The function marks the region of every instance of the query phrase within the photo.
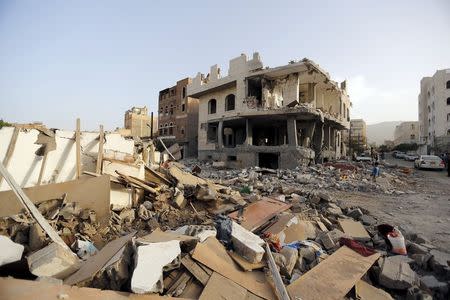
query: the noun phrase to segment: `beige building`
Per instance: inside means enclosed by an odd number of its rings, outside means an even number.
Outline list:
[[[350,151],[362,152],[363,151],[367,149],[367,127],[365,121],[362,119],[352,119],[350,122],[349,141],[349,145]]]
[[[331,80],[329,74],[313,62],[307,59],[274,68],[264,67],[258,53],[254,53],[249,60],[245,54],[230,60],[228,74],[222,77],[218,65],[212,66],[207,77],[199,72],[188,86],[188,95],[199,99],[198,154],[201,160],[209,159],[223,161],[230,165],[244,167],[257,165],[262,167],[279,168],[292,168],[300,164],[314,160],[318,161],[340,157],[342,146],[341,131],[349,128],[349,112],[351,104],[346,91],[346,82],[339,84]]]
[[[418,143],[419,141],[419,122],[417,121],[411,121],[407,122],[403,122],[398,125],[395,127],[394,136],[394,146],[396,146],[400,144]]]
[[[442,69],[444,70],[439,70],[431,77],[423,77],[420,83],[420,93],[418,98],[419,114],[419,141],[421,145],[420,151],[423,153],[439,152],[444,150],[434,149],[437,142],[441,145],[443,140],[448,140],[446,136],[450,135],[450,69]]]
[[[141,137],[147,137],[151,136],[150,131],[151,133],[151,116],[148,115],[148,110],[145,106],[143,107],[133,107],[125,112],[124,129],[126,129],[121,131],[126,135]],[[157,122],[155,117],[153,123],[153,133],[157,132]]]

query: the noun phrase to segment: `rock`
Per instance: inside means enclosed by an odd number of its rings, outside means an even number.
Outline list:
[[[317,195],[320,199],[322,201],[328,202],[332,201],[332,198],[330,194],[326,192],[322,191],[318,191],[317,194]]]
[[[421,245],[417,244],[413,242],[412,242],[407,245],[408,253],[413,254],[426,254],[428,253],[428,249],[425,247]]]
[[[288,247],[283,247],[280,252],[285,258],[285,268],[283,271],[283,267],[281,270],[283,274],[284,272],[286,276],[290,277],[297,261],[298,259],[298,251],[295,249]]]
[[[449,260],[450,262],[450,254],[441,251],[435,250],[431,250],[430,253],[432,257],[429,262],[431,269],[437,273],[449,275],[450,273]]]
[[[216,190],[212,184],[204,184],[202,185],[197,185],[196,190],[196,196],[197,200],[206,201],[213,201],[217,200],[218,194]]]
[[[126,208],[122,210],[119,215],[122,221],[126,223],[132,223],[135,219],[135,211],[132,209]]]
[[[443,296],[447,294],[448,292],[448,287],[447,283],[438,281],[435,277],[431,275],[427,275],[420,278],[420,286],[429,290],[433,292],[433,294],[437,296],[436,298],[440,299],[438,298],[444,299],[440,297],[437,295],[441,295]]]
[[[407,290],[406,299],[407,300],[433,300],[432,296],[420,289],[416,286],[413,286]]]
[[[368,215],[365,214],[360,217],[360,220],[364,225],[371,226],[375,225],[377,222],[377,220],[373,217],[369,215]]]
[[[177,188],[175,188],[174,201],[175,206],[180,209],[182,209],[187,205],[187,201],[184,196],[183,192]]]
[[[217,234],[217,233],[216,229],[212,226],[202,225],[184,225],[184,226],[177,228],[174,232],[185,235],[193,236],[198,238],[200,242],[204,241],[209,237],[213,236],[214,238]]]
[[[24,250],[24,246],[13,242],[10,238],[6,237],[7,236],[0,235],[0,266],[1,266],[14,262],[21,260],[22,255]]]
[[[363,215],[362,211],[358,208],[354,209],[353,209],[348,212],[347,215],[348,216],[356,220],[359,220]]]
[[[163,292],[164,287],[163,284],[163,267],[173,262],[182,253],[179,245],[179,241],[173,240],[168,242],[152,243],[137,247],[135,258],[135,268],[131,280],[131,290],[135,293],[141,294],[148,293],[154,293]]]
[[[379,284],[387,288],[392,289],[404,290],[409,288],[413,286],[417,281],[417,276],[415,272],[411,269],[408,263],[404,262],[400,255],[390,257],[380,258],[379,262],[381,269],[379,276]]]
[[[153,216],[152,212],[150,212],[142,203],[139,207],[138,214],[139,218],[145,221],[147,221]]]
[[[310,182],[312,177],[311,174],[297,174],[296,179],[297,182],[303,184],[311,183]]]
[[[328,232],[325,232],[319,235],[319,239],[322,244],[326,250],[330,250],[335,248],[336,247],[336,243],[335,242],[331,236],[332,235]]]
[[[31,273],[37,276],[44,277],[52,277],[60,279],[63,279],[78,270],[80,266],[80,262],[75,254],[59,245],[55,243],[52,243],[27,257],[27,261]]]
[[[232,225],[231,240],[233,244],[234,249],[236,253],[240,255],[248,261],[252,263],[257,263],[261,262],[263,256],[265,251],[262,246],[265,242],[258,236],[247,230],[235,222],[233,220]]]
[[[147,210],[151,210],[153,209],[153,205],[152,202],[147,200],[146,202],[145,200],[142,204]]]
[[[274,259],[275,263],[279,268],[281,270],[283,268],[285,268],[286,262],[286,258],[281,254],[276,252],[272,252],[272,255]]]
[[[46,234],[44,231],[38,223],[34,223],[34,224],[30,226],[29,235],[29,245],[30,251],[35,251],[41,249],[44,245],[46,241]]]
[[[337,216],[339,216],[343,214],[343,213],[340,207],[333,203],[328,203],[328,205],[327,212],[332,215]]]
[[[431,241],[426,237],[424,236],[426,235],[421,234],[417,234],[415,237],[414,241],[419,244],[431,244]]]
[[[43,276],[42,277],[38,277],[34,280],[36,281],[50,283],[56,285],[61,285],[63,284],[63,280],[51,277],[47,277]]]
[[[423,269],[427,269],[429,260],[432,256],[433,255],[427,253],[425,254],[412,254],[411,257],[416,263],[419,267]]]
[[[316,250],[312,247],[301,247],[299,250],[299,257],[304,259],[308,265],[309,264],[316,260]]]

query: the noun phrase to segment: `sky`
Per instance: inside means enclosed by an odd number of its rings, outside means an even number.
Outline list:
[[[102,123],[108,131],[123,126],[125,111],[133,106],[146,106],[157,113],[158,92],[197,72],[208,73],[210,65],[219,64],[223,74],[228,71],[228,60],[245,52],[249,56],[258,50],[265,66],[276,67],[295,59],[310,58],[327,70],[335,81],[348,80],[348,91],[353,104],[351,118],[364,118],[368,124],[398,120],[417,120],[417,101],[421,77],[432,76],[437,69],[450,68],[450,0],[349,1],[260,1],[151,1],[79,0],[75,1],[43,0],[0,0],[0,119],[22,123],[39,121],[51,128],[74,129],[77,116],[81,119],[81,130],[95,130]]]

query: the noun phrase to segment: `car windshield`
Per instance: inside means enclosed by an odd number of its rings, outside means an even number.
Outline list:
[[[422,159],[425,160],[431,161],[432,160],[440,160],[440,158],[436,156],[430,156],[426,155],[428,156],[422,156]]]

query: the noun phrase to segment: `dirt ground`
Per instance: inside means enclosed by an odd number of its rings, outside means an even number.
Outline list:
[[[416,170],[412,176],[417,180],[417,184],[408,186],[413,193],[408,193],[401,195],[395,195],[375,194],[342,192],[337,194],[338,198],[343,203],[350,206],[359,206],[368,210],[372,215],[376,217],[382,222],[396,225],[416,233],[422,233],[431,241],[433,245],[446,252],[450,252],[450,177],[447,177],[447,172]],[[396,163],[400,165],[413,167],[413,163],[390,158],[388,158],[388,163]]]

